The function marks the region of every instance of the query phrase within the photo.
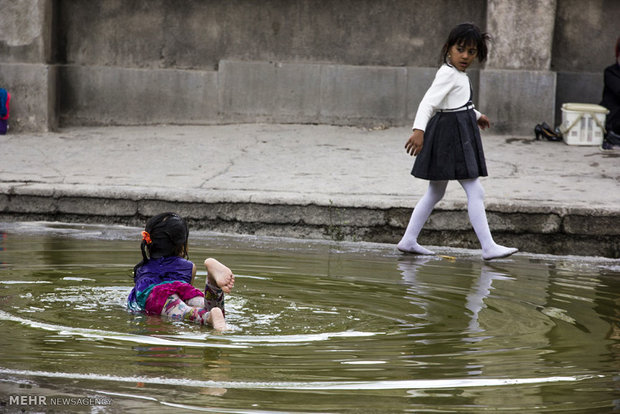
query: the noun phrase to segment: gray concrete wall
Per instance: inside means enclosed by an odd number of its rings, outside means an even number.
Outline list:
[[[551,54],[556,4],[556,0],[488,0],[487,17],[488,31],[493,34],[493,40],[486,69],[482,71],[479,108],[491,119],[494,132],[498,133],[519,134],[531,133],[535,125],[545,120],[550,123],[554,118],[556,75],[550,71]]]
[[[96,125],[139,125],[156,123],[171,124],[196,124],[241,122],[316,123],[339,125],[387,126],[409,124],[413,119],[418,103],[434,78],[436,68],[401,67],[365,67],[345,65],[258,62],[222,60],[217,71],[118,68],[101,66],[91,67],[72,65],[60,66],[59,82],[61,86],[60,105],[63,110],[59,118],[63,126]],[[474,89],[478,89],[479,70],[471,70],[469,75]],[[152,85],[167,85],[158,89]]]
[[[51,2],[44,0],[0,0],[0,55],[2,63],[49,63],[51,56],[51,43],[52,35],[51,20],[53,15]]]
[[[620,21],[620,2],[612,0],[583,1],[569,0],[393,0],[389,1],[357,0],[264,0],[197,1],[133,0],[0,0],[0,85],[12,92],[11,130],[49,130],[59,125],[137,125],[162,123],[275,122],[302,122],[359,125],[408,125],[438,65],[439,52],[449,30],[458,22],[473,21],[493,34],[494,41],[487,67],[476,66],[471,73],[477,106],[491,117],[495,133],[529,134],[535,124],[544,120],[551,123],[560,116],[559,106],[566,99],[591,103],[602,90],[596,75],[610,62],[617,29],[613,22]]]
[[[602,72],[605,67],[613,63],[615,59],[614,51],[616,40],[620,35],[620,1],[614,0],[558,0],[555,22],[554,39],[554,45],[552,55],[551,69],[560,72]]]
[[[9,126],[10,131],[31,130],[45,131],[53,129],[57,126],[56,67],[51,64],[53,49],[53,24],[54,8],[51,0],[0,0],[0,86],[8,90],[12,97],[11,102]]]
[[[60,2],[59,47],[59,60],[63,63],[80,65],[215,70],[221,60],[308,63],[325,63],[364,66],[433,66],[438,62],[440,49],[450,28],[461,21],[475,21],[484,26],[486,0],[261,0],[146,1],[126,0],[64,0]]]
[[[163,69],[143,69],[100,66],[60,65],[58,79],[59,87],[60,125],[125,125],[166,124],[197,124],[219,119],[218,90],[218,72]]]
[[[417,104],[430,84],[439,61],[440,50],[448,30],[461,20],[484,21],[484,0],[402,1],[381,2],[371,1],[306,1],[283,1],[183,2],[183,6],[165,1],[150,1],[147,8],[141,2],[111,1],[64,1],[60,3],[58,52],[61,125],[138,125],[146,123],[289,122],[369,125],[401,125],[411,123]],[[474,69],[471,82],[477,83],[477,73]]]
[[[579,0],[558,0],[555,22],[554,41],[552,55],[551,69],[557,73],[556,108],[555,124],[561,124],[561,104],[569,102],[593,103],[597,104],[601,101],[603,86],[603,69],[615,62],[614,50],[616,41],[620,35],[620,1],[610,0],[583,1]]]

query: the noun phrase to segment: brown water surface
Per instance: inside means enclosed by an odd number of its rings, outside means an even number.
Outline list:
[[[343,412],[437,412],[594,413],[620,410],[620,262],[606,259],[527,255],[491,262],[482,262],[477,251],[444,249],[442,257],[401,256],[392,245],[306,241],[191,233],[189,257],[199,265],[208,256],[217,257],[236,273],[236,287],[226,301],[229,332],[219,333],[205,327],[127,312],[125,300],[132,286],[131,269],[139,260],[139,229],[42,223],[0,224],[0,411],[110,412],[201,411],[224,413]],[[201,266],[195,285],[202,288],[206,277]]]

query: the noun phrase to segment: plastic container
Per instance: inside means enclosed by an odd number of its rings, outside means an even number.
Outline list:
[[[562,131],[564,142],[569,145],[585,145],[598,146],[602,145],[604,134],[604,127],[607,115],[609,111],[604,107],[596,104],[574,103],[564,103],[561,108],[562,112],[562,123],[560,129]]]

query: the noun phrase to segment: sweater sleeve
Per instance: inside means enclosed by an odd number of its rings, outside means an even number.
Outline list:
[[[434,80],[432,84],[425,94],[419,105],[415,118],[413,126],[413,129],[425,130],[427,124],[433,115],[434,111],[438,108],[440,104],[453,87],[455,82],[455,78],[448,67],[444,65],[437,72]]]

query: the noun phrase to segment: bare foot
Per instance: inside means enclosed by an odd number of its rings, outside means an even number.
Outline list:
[[[401,240],[398,244],[397,247],[401,252],[417,254],[422,255],[434,255],[435,253],[421,246],[416,242],[405,242]]]
[[[235,278],[231,270],[226,266],[221,263],[215,259],[211,258],[207,258],[204,263],[206,268],[209,281],[217,286],[221,289],[226,293],[230,293],[230,292],[234,286],[234,282]]]
[[[212,325],[214,329],[219,330],[217,331],[222,331],[227,329],[225,318],[220,308],[215,307],[210,310],[207,317],[206,322]]]

